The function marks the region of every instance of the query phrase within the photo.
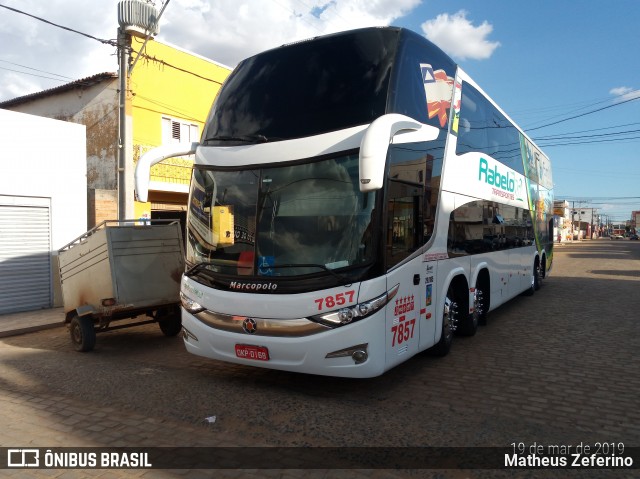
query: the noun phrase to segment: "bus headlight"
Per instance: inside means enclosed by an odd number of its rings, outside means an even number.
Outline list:
[[[192,300],[185,295],[181,291],[180,293],[181,303],[184,309],[191,314],[196,314],[200,312],[205,310],[205,308],[195,301]]]
[[[345,325],[364,318],[371,315],[386,305],[397,294],[399,287],[399,283],[388,291],[377,297],[370,300],[334,311],[307,318],[310,320],[333,328]]]
[[[354,316],[352,309],[348,308],[342,308],[338,313],[338,318],[341,324],[346,324],[352,321]]]

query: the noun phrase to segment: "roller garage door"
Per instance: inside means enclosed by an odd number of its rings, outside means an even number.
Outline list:
[[[0,203],[0,314],[39,309],[51,307],[52,288],[51,281],[51,255],[50,199],[46,198],[29,198],[5,197]]]

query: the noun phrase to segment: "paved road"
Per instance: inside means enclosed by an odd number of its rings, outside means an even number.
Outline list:
[[[65,329],[58,328],[0,340],[0,445],[4,447],[143,446],[405,446],[507,447],[512,444],[572,445],[611,442],[640,447],[640,242],[597,240],[556,247],[553,271],[534,297],[520,297],[490,314],[488,324],[473,338],[457,338],[449,357],[417,356],[377,379],[359,380],[316,377],[226,364],[186,354],[180,338],[164,338],[155,324],[99,334],[96,350],[83,354],[72,351]],[[343,471],[332,470],[202,471],[91,471],[91,476],[108,477],[304,477],[440,477],[444,478],[533,477],[638,477],[636,471],[510,471],[442,470],[434,472],[411,470]],[[85,477],[85,470],[32,471],[28,477]],[[25,471],[4,471],[0,475],[25,476]],[[204,420],[215,416],[215,423]]]

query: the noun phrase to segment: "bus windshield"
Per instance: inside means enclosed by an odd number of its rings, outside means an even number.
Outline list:
[[[375,257],[371,229],[376,193],[360,193],[358,183],[358,154],[351,154],[309,163],[267,168],[230,171],[199,167],[195,168],[190,192],[187,252],[187,262],[210,274],[262,277],[267,276],[297,276],[313,274],[335,275],[334,271],[371,263]]]
[[[227,146],[301,138],[370,123],[385,113],[390,79],[399,33],[397,29],[367,29],[356,35],[332,35],[309,42],[302,42],[265,52],[245,60],[236,67],[217,97],[204,129],[203,144],[207,146]]]

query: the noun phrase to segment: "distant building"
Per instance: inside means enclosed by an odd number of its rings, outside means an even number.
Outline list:
[[[572,236],[572,228],[569,204],[567,201],[561,200],[555,200],[553,209],[556,220],[554,222],[554,242],[562,242],[570,240]]]
[[[581,239],[598,237],[603,234],[603,229],[600,224],[600,216],[597,209],[588,207],[579,206],[575,208],[575,202],[571,202],[564,200],[556,200],[554,203],[554,214],[557,218],[555,235],[556,241],[569,241]]]
[[[169,143],[198,141],[210,107],[222,84],[231,71],[229,67],[173,46],[150,39],[129,78],[125,110],[130,131],[126,135],[126,156],[136,162],[142,154],[153,147]],[[118,218],[117,172],[119,133],[119,86],[117,73],[101,73],[59,87],[1,102],[0,108],[86,125],[87,226],[91,228],[104,220]],[[186,208],[192,158],[170,159],[152,168],[149,203],[143,204],[133,202],[133,164],[127,181],[127,194],[126,209],[128,218],[155,217],[183,218]],[[132,60],[136,58],[143,42],[131,36]],[[39,137],[39,132],[32,132],[34,138]]]
[[[633,231],[633,233],[637,234],[638,232],[639,227],[640,223],[640,211],[632,211],[631,216],[631,227]]]

